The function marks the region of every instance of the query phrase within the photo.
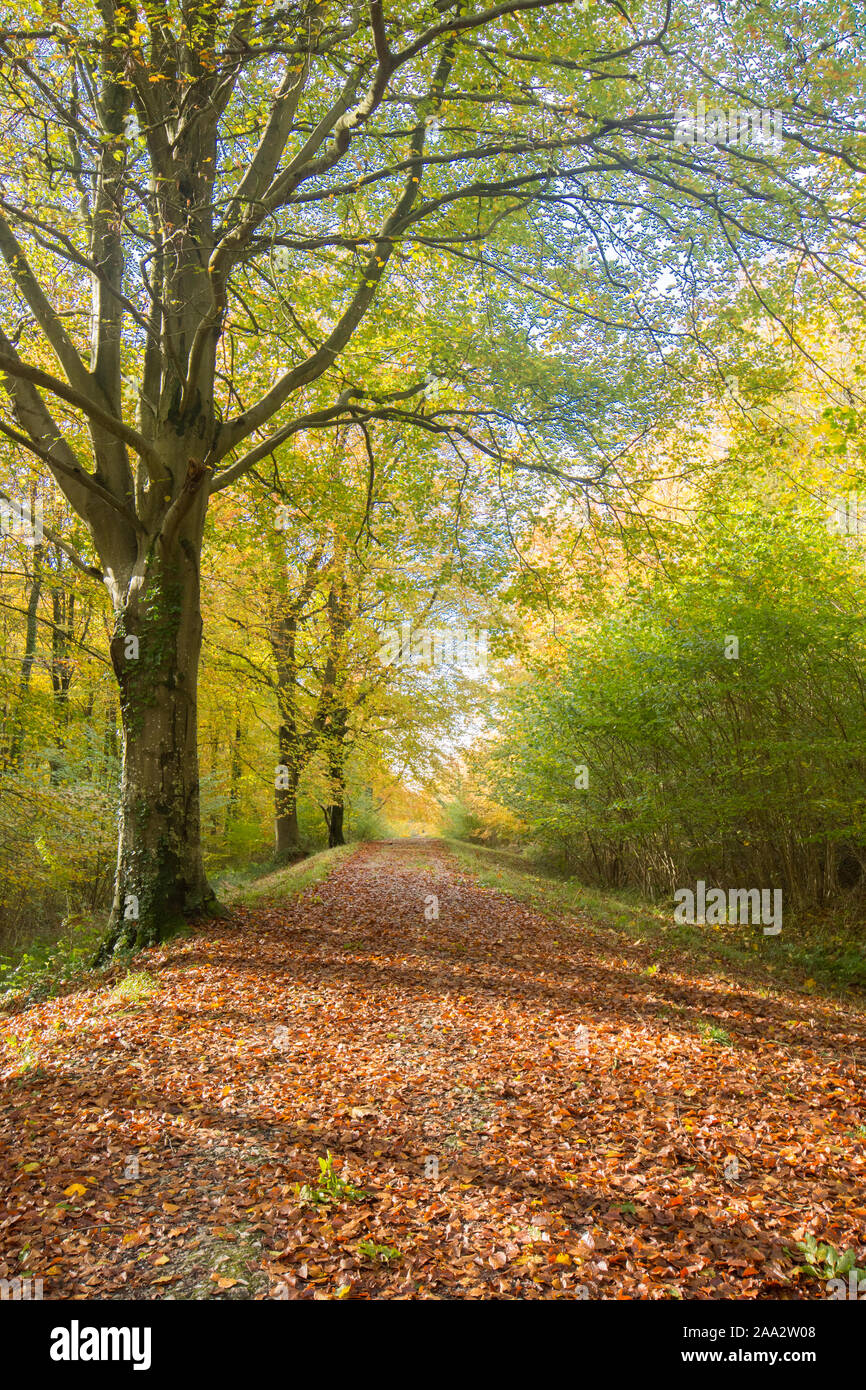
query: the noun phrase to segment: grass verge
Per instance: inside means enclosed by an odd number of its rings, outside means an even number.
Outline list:
[[[659,958],[675,953],[691,957],[705,971],[711,963],[731,970],[763,975],[769,985],[792,987],[811,995],[820,988],[833,994],[862,996],[866,989],[866,958],[862,927],[829,917],[786,919],[780,936],[767,938],[758,926],[678,924],[673,921],[673,903],[653,903],[632,892],[605,892],[549,872],[519,854],[448,839],[450,849],[483,886],[496,888],[552,917],[581,917],[581,929],[615,932],[654,950]]]
[[[101,979],[102,972],[92,970],[92,960],[105,929],[105,913],[70,919],[63,932],[56,939],[33,943],[6,958],[0,958],[0,1011],[12,1011],[60,994],[91,977]],[[350,845],[322,851],[285,867],[268,871],[252,879],[246,873],[238,874],[239,882],[226,877],[218,881],[219,895],[227,907],[277,905],[327,877],[342,857],[357,847]],[[128,966],[131,956],[118,954],[109,963],[105,971],[115,973],[118,966]],[[179,935],[193,935],[200,929],[197,924],[185,927]]]
[[[351,844],[323,850],[286,866],[268,871],[251,881],[232,882],[224,879],[220,885],[221,896],[227,907],[277,905],[286,898],[295,896],[311,886],[325,879],[343,858],[352,853],[359,846]]]

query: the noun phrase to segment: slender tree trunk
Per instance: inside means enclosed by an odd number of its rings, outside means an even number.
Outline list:
[[[201,852],[197,726],[197,680],[202,631],[198,569],[195,546],[181,543],[172,548],[158,542],[141,589],[133,593],[119,617],[110,649],[120,688],[123,735],[120,830],[115,893],[108,930],[97,959],[105,960],[119,947],[138,949],[156,944],[182,925],[187,916],[214,912],[216,900],[207,882]]]
[[[48,759],[51,783],[56,785],[60,780],[67,740],[69,717],[69,692],[72,675],[72,666],[70,658],[70,647],[74,629],[74,595],[61,585],[56,585],[51,588],[53,618],[51,674],[54,708],[55,747]]]
[[[230,788],[226,816],[226,833],[238,817],[239,805],[239,786],[241,774],[241,752],[242,732],[240,720],[237,720],[233,739],[231,745],[230,772]]]
[[[319,723],[323,733],[326,766],[331,792],[331,802],[325,810],[329,847],[344,845],[345,777],[346,741],[349,714],[344,701],[341,688],[344,671],[346,637],[351,621],[348,603],[348,586],[346,577],[344,552],[341,548],[335,551],[334,578],[328,593],[327,609],[330,632],[330,647],[324,673]]]
[[[298,716],[297,632],[299,616],[303,614],[318,579],[322,548],[318,548],[307,564],[304,581],[296,593],[278,602],[270,631],[270,640],[276,664],[276,680],[275,691],[280,719],[279,734],[279,756],[280,774],[275,785],[275,850],[277,857],[295,857],[301,851],[297,809],[297,795],[301,773],[312,752],[316,734],[300,735]]]
[[[20,756],[24,733],[24,706],[29,688],[32,670],[36,655],[38,607],[42,588],[42,546],[36,546],[34,550],[33,573],[27,609],[25,648],[21,666],[17,706],[13,719],[7,763],[14,766]]]
[[[275,817],[275,848],[277,856],[292,856],[300,849],[297,810],[297,793],[302,765],[302,756],[297,721],[296,698],[296,614],[292,611],[283,615],[272,631],[272,643],[277,660],[277,701],[281,717],[279,729],[279,753],[280,775],[275,787],[274,807]]]

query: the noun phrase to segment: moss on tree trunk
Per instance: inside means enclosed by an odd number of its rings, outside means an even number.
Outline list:
[[[206,880],[201,849],[197,725],[197,682],[202,630],[197,563],[192,548],[179,545],[173,550],[161,549],[151,557],[143,586],[135,592],[119,615],[110,649],[121,692],[123,744],[119,841],[115,893],[108,929],[96,960],[104,963],[117,949],[139,949],[157,944],[182,926],[190,916],[216,911],[216,899]]]

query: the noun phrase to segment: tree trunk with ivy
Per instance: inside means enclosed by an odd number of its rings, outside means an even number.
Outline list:
[[[212,912],[217,904],[205,874],[201,846],[199,779],[197,743],[197,683],[202,631],[197,554],[193,538],[186,536],[171,545],[157,541],[142,580],[118,614],[110,651],[120,690],[123,737],[119,840],[115,892],[107,934],[99,955],[104,961],[117,949],[138,949],[155,944],[194,915]]]

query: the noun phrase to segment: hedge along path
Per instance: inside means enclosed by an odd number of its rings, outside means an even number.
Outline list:
[[[732,1298],[828,1296],[822,1282],[800,1275],[786,1250],[807,1233],[863,1256],[865,1212],[862,1074],[866,1035],[862,1008],[687,971],[673,954],[658,974],[647,974],[651,951],[582,920],[554,921],[473,880],[438,841],[400,841],[364,846],[340,859],[331,877],[282,905],[238,908],[228,920],[138,957],[121,989],[99,984],[9,1016],[2,1023],[0,1274],[43,1276],[46,1298],[400,1298]]]

